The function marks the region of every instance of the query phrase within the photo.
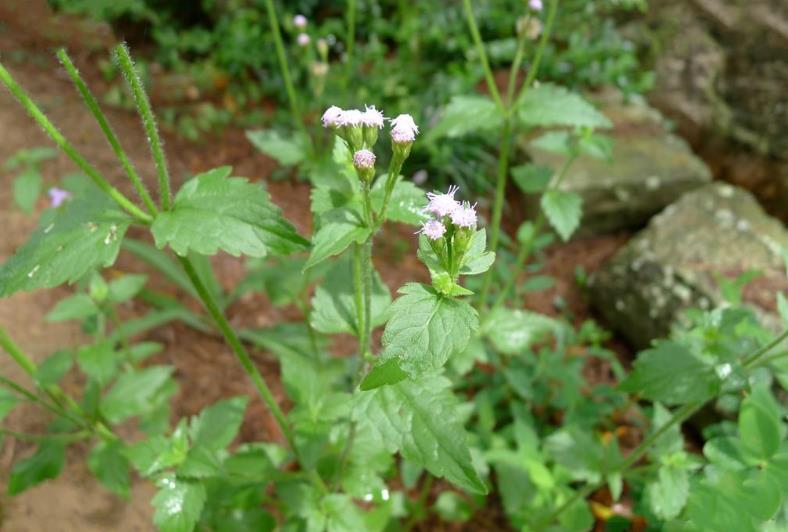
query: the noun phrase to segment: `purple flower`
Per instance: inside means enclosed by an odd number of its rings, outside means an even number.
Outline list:
[[[425,208],[425,211],[433,214],[439,217],[443,217],[449,215],[459,208],[460,208],[460,204],[453,197],[460,188],[456,186],[451,186],[446,194],[427,193],[427,198],[430,200],[428,204]]]
[[[420,230],[419,233],[423,234],[432,240],[437,240],[443,237],[446,231],[446,227],[440,221],[434,220],[426,221]]]
[[[543,4],[542,0],[529,0],[529,7],[533,10],[538,11],[542,11],[543,9]]]
[[[415,142],[415,138],[419,131],[418,127],[415,123],[411,115],[407,114],[401,114],[391,120],[392,127],[391,132],[391,137],[393,142],[398,144]]]
[[[50,205],[52,208],[56,208],[63,204],[67,200],[71,198],[71,193],[63,189],[53,187],[48,190],[48,195],[50,199]]]
[[[348,126],[352,127],[356,126],[360,126],[362,123],[364,113],[356,109],[352,109],[348,110],[343,110],[337,119],[338,125],[343,126]]]
[[[293,18],[293,24],[296,28],[301,29],[305,28],[307,24],[307,19],[304,15],[300,14],[296,14]]]
[[[297,37],[297,44],[301,47],[305,47],[309,45],[310,41],[310,36],[305,33],[299,33]]]
[[[361,121],[364,126],[371,127],[375,127],[379,129],[383,127],[384,123],[384,117],[382,112],[376,109],[374,105],[372,106],[367,106],[364,111],[362,115]]]
[[[477,214],[475,210],[475,205],[471,206],[468,202],[464,202],[463,204],[458,206],[450,215],[450,218],[453,224],[460,227],[475,229],[477,222]]]
[[[324,113],[321,119],[324,127],[334,127],[339,126],[339,119],[343,112],[343,110],[336,106],[330,106]]]
[[[353,163],[356,168],[361,169],[369,169],[374,168],[376,157],[374,153],[369,150],[362,149],[355,152],[353,156]]]

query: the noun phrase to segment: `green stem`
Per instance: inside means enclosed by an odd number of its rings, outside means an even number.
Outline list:
[[[320,352],[315,331],[311,324],[311,311],[307,297],[307,293],[303,295],[304,299],[296,298],[296,305],[302,313],[304,317],[304,322],[306,326],[310,344],[313,354],[316,359],[320,357]]]
[[[363,351],[364,355],[370,352],[372,321],[371,310],[372,274],[373,267],[372,260],[372,236],[369,237],[362,247],[363,258],[362,263],[364,302],[364,335],[365,343]],[[363,367],[363,359],[361,362]]]
[[[516,52],[510,69],[506,98],[507,105],[511,106],[513,102],[512,101],[516,88],[516,82],[520,67],[524,56],[525,46],[527,40],[525,30],[518,35]]]
[[[62,433],[36,434],[24,433],[11,430],[4,427],[0,427],[0,434],[11,436],[19,440],[39,442],[55,439],[66,442],[74,442],[83,440],[88,438],[92,434],[88,431],[82,431],[71,433]]]
[[[179,256],[178,259],[197,292],[204,306],[211,316],[246,373],[250,377],[260,396],[273,415],[292,450],[297,455],[294,436],[284,414],[259,371],[254,364],[246,349],[220,309],[217,303],[202,281],[189,258]]]
[[[345,86],[348,87],[353,72],[354,52],[355,39],[356,17],[356,0],[348,0],[347,15],[347,26],[346,47],[347,51],[346,58],[347,62],[346,67],[346,73]]]
[[[517,103],[531,86],[535,80],[538,72],[546,45],[550,38],[556,17],[559,0],[551,0],[548,10],[547,19],[531,65],[528,72],[526,79],[521,88],[517,98]],[[512,108],[516,108],[515,104]]]
[[[145,130],[147,140],[151,150],[157,171],[161,208],[166,211],[170,209],[171,200],[170,177],[159,133],[149,100],[145,91],[141,80],[135,68],[126,44],[120,44],[115,49],[116,56],[120,67],[123,72],[130,87]]]
[[[494,79],[484,44],[481,38],[476,20],[470,0],[463,0],[463,4],[467,23],[478,54],[483,67],[484,73],[489,91],[493,99],[500,110],[504,111],[505,107]]]
[[[292,117],[298,129],[303,129],[304,125],[302,120],[296,95],[293,85],[286,57],[277,13],[274,5],[273,0],[265,0],[266,8],[270,26],[274,41],[277,57],[288,97],[291,110]]]
[[[788,351],[783,351],[773,355],[759,360],[758,366],[768,365],[778,360],[783,358],[788,357]],[[752,366],[747,366],[750,367]]]
[[[15,80],[0,62],[0,79],[14,96],[31,116],[44,130],[44,131],[55,143],[96,185],[100,189],[107,194],[121,207],[141,222],[146,224],[152,222],[152,217],[142,210],[108,182],[95,167],[90,164],[73,146],[52,123]]]
[[[37,367],[31,358],[27,356],[15,342],[9,336],[4,328],[0,327],[0,345],[12,358],[31,378],[34,377],[37,371]]]
[[[752,354],[742,360],[742,365],[745,367],[750,367],[761,361],[759,359],[764,355],[783,342],[788,336],[788,329],[787,329],[770,342]]]
[[[367,345],[365,335],[366,328],[365,323],[364,300],[364,276],[362,263],[363,261],[363,253],[362,245],[358,244],[353,244],[353,268],[354,290],[354,299],[356,308],[357,332],[359,355],[360,359],[359,364],[360,368],[363,367],[363,361],[366,354],[365,350]]]
[[[511,121],[509,117],[505,117],[500,139],[501,151],[499,155],[495,197],[491,222],[491,236],[488,249],[492,251],[497,251],[503,208],[505,201],[505,192],[507,183],[508,171],[508,162],[511,143],[510,135],[511,131]],[[492,281],[494,269],[492,268],[485,273],[480,300],[480,304],[482,308],[486,308],[487,304],[487,300]]]
[[[57,55],[80,93],[85,103],[94,116],[113,150],[131,181],[138,195],[145,205],[149,212],[155,215],[159,212],[142,180],[120,144],[119,140],[109,124],[97,101],[80,75],[64,48],[57,50]]]
[[[424,520],[429,516],[430,510],[429,506],[427,504],[431,490],[433,485],[434,479],[431,475],[427,474],[422,486],[416,505],[417,509],[405,524],[402,529],[405,531],[410,531],[420,520]]]
[[[391,160],[386,180],[384,197],[381,209],[373,233],[379,229],[385,221],[388,207],[391,196],[398,180],[400,172],[404,162],[404,159],[395,155]]]

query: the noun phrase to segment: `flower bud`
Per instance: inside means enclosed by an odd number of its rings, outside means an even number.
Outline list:
[[[430,192],[426,194],[429,201],[428,205],[424,209],[425,211],[434,215],[440,218],[451,215],[456,210],[462,207],[454,198],[454,196],[460,188],[456,186],[450,186],[447,193],[441,194]]]
[[[312,64],[312,72],[313,76],[320,78],[325,76],[328,72],[329,67],[327,63],[321,62],[316,62]]]
[[[541,0],[529,0],[529,8],[535,11],[542,11],[543,9],[543,1]]]
[[[297,42],[298,46],[303,47],[304,47],[308,46],[310,42],[310,38],[308,34],[304,33],[299,33],[297,37]]]
[[[304,29],[307,25],[308,22],[306,17],[304,15],[300,14],[296,14],[293,18],[293,24],[296,28],[300,29]]]
[[[391,132],[392,147],[394,155],[404,161],[409,155],[411,147],[418,132],[418,127],[415,123],[411,115],[405,114],[401,114],[391,120],[392,127]]]
[[[349,144],[352,150],[357,151],[363,149],[363,127],[362,123],[363,113],[355,109],[350,110],[343,110],[337,120],[340,127],[340,134]]]
[[[519,35],[523,35],[530,40],[536,40],[541,35],[542,29],[542,24],[540,20],[531,16],[524,16],[517,19],[516,30]]]
[[[361,119],[363,126],[363,137],[365,145],[370,148],[374,146],[378,138],[378,133],[384,124],[384,117],[382,112],[376,109],[374,105],[366,107]]]
[[[376,157],[374,153],[366,149],[362,149],[355,152],[353,156],[353,164],[359,175],[364,181],[369,182],[374,178]]]
[[[343,110],[337,106],[330,106],[324,113],[321,120],[324,127],[329,128],[337,128],[341,126],[339,120],[343,112]]]
[[[465,202],[449,214],[452,224],[458,227],[472,230],[476,230],[477,218],[477,214],[475,210],[475,205],[471,206],[468,202]]]
[[[327,61],[328,53],[328,44],[326,40],[321,38],[316,41],[316,45],[318,53],[321,59],[325,62]]]
[[[446,232],[446,228],[443,223],[437,220],[430,220],[425,222],[419,232],[419,233],[423,234],[432,241],[436,241],[443,238]]]

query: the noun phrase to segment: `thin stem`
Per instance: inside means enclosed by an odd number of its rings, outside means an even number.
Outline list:
[[[548,8],[548,13],[546,22],[532,62],[525,80],[521,88],[517,98],[518,102],[532,85],[536,78],[541,62],[546,45],[550,38],[556,17],[559,0],[551,0],[550,4]],[[513,104],[512,108],[516,107]]]
[[[156,215],[158,211],[148,191],[139,175],[123,149],[116,135],[109,124],[96,99],[87,86],[64,48],[57,50],[57,56],[68,73],[81,95],[85,103],[94,116],[113,150],[131,181],[138,195],[150,213]]]
[[[345,86],[348,85],[353,71],[355,38],[356,20],[356,0],[348,0],[347,14],[346,59],[346,73]]]
[[[427,474],[422,486],[417,502],[417,508],[424,510],[424,515],[421,515],[420,512],[414,512],[413,514],[405,524],[402,529],[409,532],[420,519],[426,519],[429,515],[430,509],[427,504],[433,485],[434,479],[431,475]]]
[[[100,189],[111,197],[117,204],[142,223],[150,223],[153,218],[142,210],[108,182],[95,167],[86,160],[52,123],[15,80],[0,62],[0,79],[36,122],[43,128],[45,132],[55,143],[96,185]]]
[[[526,31],[523,31],[518,35],[516,52],[510,69],[506,98],[507,105],[511,106],[513,102],[512,100],[514,96],[516,88],[516,82],[520,67],[524,56],[525,46],[527,39]]]
[[[151,108],[150,102],[134,65],[126,44],[120,44],[115,49],[116,56],[120,67],[130,87],[145,130],[147,140],[151,150],[157,171],[159,186],[159,192],[162,210],[170,210],[171,199],[170,178],[166,160],[154,115]]]
[[[245,371],[251,379],[264,403],[269,408],[293,452],[297,454],[294,436],[284,414],[262,376],[235,332],[220,309],[217,303],[200,278],[189,258],[179,256],[178,259],[197,292],[204,306],[211,316]]]
[[[387,176],[387,180],[385,186],[385,192],[381,210],[378,217],[376,225],[373,232],[376,232],[385,221],[388,207],[391,196],[399,178],[399,176],[404,160],[404,159],[396,155],[391,160]]]
[[[4,328],[0,327],[0,345],[14,360],[30,377],[34,377],[37,371],[37,367],[33,360],[24,353],[21,349],[10,337]]]
[[[365,342],[363,353],[365,355],[370,352],[372,322],[371,311],[372,275],[373,268],[372,259],[372,236],[364,243],[362,251],[363,254],[362,267],[364,291],[364,326],[365,330],[364,334]],[[364,360],[360,361],[363,365]]]
[[[311,324],[311,312],[308,300],[305,298],[309,295],[304,293],[304,301],[300,297],[296,299],[296,305],[302,313],[304,317],[304,322],[306,326],[311,348],[316,359],[320,357],[320,352],[315,331]]]
[[[782,351],[768,357],[759,360],[758,365],[759,366],[767,365],[772,363],[778,360],[783,358],[788,357],[788,351]],[[750,365],[746,367],[751,367]]]
[[[498,162],[498,171],[496,183],[496,189],[491,222],[491,234],[489,248],[492,252],[497,250],[500,233],[501,220],[505,199],[505,192],[507,183],[508,171],[508,161],[511,144],[510,134],[511,132],[511,120],[507,117],[505,117],[500,140],[501,149]],[[482,308],[486,308],[487,304],[487,299],[492,281],[494,269],[492,268],[485,273],[482,290],[480,298],[480,304]]]
[[[463,0],[463,4],[467,23],[478,54],[483,67],[485,77],[488,88],[493,99],[500,110],[503,111],[505,107],[494,79],[484,44],[481,38],[471,3],[471,0]]]
[[[0,434],[7,435],[23,441],[29,441],[40,442],[55,439],[66,442],[73,442],[86,439],[91,435],[90,431],[82,431],[69,433],[32,434],[28,433],[18,432],[4,427],[0,427]]]
[[[752,354],[742,360],[742,365],[745,367],[749,367],[758,363],[761,357],[783,342],[788,336],[788,328],[773,340]]]
[[[286,57],[277,13],[274,5],[273,0],[265,0],[266,8],[270,26],[274,41],[278,61],[288,97],[292,116],[297,128],[302,129],[304,127],[295,91],[293,85]]]
[[[359,355],[362,361],[365,355],[366,341],[364,336],[366,331],[364,305],[364,276],[362,263],[363,261],[363,250],[361,244],[353,244],[353,269],[354,291],[354,300],[356,308],[357,332]]]

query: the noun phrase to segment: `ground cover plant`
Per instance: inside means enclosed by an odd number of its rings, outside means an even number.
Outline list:
[[[273,202],[264,186],[234,175],[230,167],[206,169],[175,190],[150,102],[127,46],[117,45],[112,56],[140,116],[156,169],[156,190],[151,194],[65,49],[56,53],[132,184],[137,199],[125,195],[83,157],[1,63],[0,80],[82,173],[56,183],[35,232],[0,269],[0,296],[73,283],[75,293],[57,303],[46,318],[49,322],[77,320],[91,340],[80,346],[64,346],[38,364],[26,353],[24,331],[0,331],[0,347],[28,376],[23,382],[0,377],[0,419],[26,401],[52,413],[46,433],[24,434],[3,426],[3,435],[36,441],[36,452],[12,465],[7,491],[14,496],[61,473],[69,446],[86,447],[88,467],[106,489],[127,498],[134,474],[156,484],[154,525],[162,530],[404,530],[446,522],[470,522],[475,529],[566,530],[783,530],[787,524],[788,463],[783,397],[788,381],[787,332],[775,333],[740,298],[747,276],[726,286],[724,305],[691,313],[669,336],[639,353],[628,371],[605,343],[609,335],[591,320],[575,326],[570,316],[550,317],[522,308],[522,273],[539,267],[538,253],[556,238],[568,241],[581,225],[582,199],[559,186],[580,154],[610,158],[609,119],[580,95],[559,84],[537,81],[560,14],[559,0],[521,2],[508,78],[500,85],[471,0],[462,0],[461,11],[486,90],[454,95],[428,127],[412,108],[386,119],[382,101],[326,104],[313,128],[303,115],[286,55],[276,53],[290,104],[291,129],[250,133],[250,140],[309,181],[313,232],[301,236]],[[256,396],[226,397],[189,418],[172,419],[170,404],[179,385],[170,365],[150,362],[164,346],[139,338],[172,318],[222,337],[256,389]],[[468,186],[426,190],[403,178],[402,171],[419,143],[472,142],[480,136],[494,139],[496,170],[489,213],[482,212]],[[372,261],[392,224],[405,224],[418,242],[417,256],[431,280],[387,287]],[[264,292],[272,304],[295,307],[304,318],[257,329],[237,329],[227,320],[226,307],[247,292]],[[149,263],[182,293],[200,303],[202,311],[148,288],[146,275],[106,275],[122,249]],[[538,196],[539,214],[509,235],[502,227],[509,176],[523,193]],[[30,150],[9,163],[20,169],[19,206],[30,210],[42,188],[38,167],[49,152]],[[280,437],[239,443],[237,437],[249,402],[261,401],[274,417]],[[230,293],[223,290],[208,258],[221,252],[246,258],[247,275]],[[262,374],[247,346],[260,346],[277,356],[289,405],[278,404],[270,388],[275,375]],[[523,138],[564,158],[559,168],[512,162],[516,139]],[[119,321],[117,306],[133,298],[146,302],[149,311],[133,320]],[[610,366],[615,382],[590,382],[584,370],[591,362]],[[77,391],[64,389],[60,382],[75,366],[85,379]],[[267,2],[276,50],[284,49],[273,2]],[[354,337],[353,347],[341,357],[331,350],[333,337]],[[506,515],[498,521],[473,521],[495,505]],[[788,327],[788,301],[775,295],[784,328]],[[703,411],[706,421],[683,433],[682,426]]]

